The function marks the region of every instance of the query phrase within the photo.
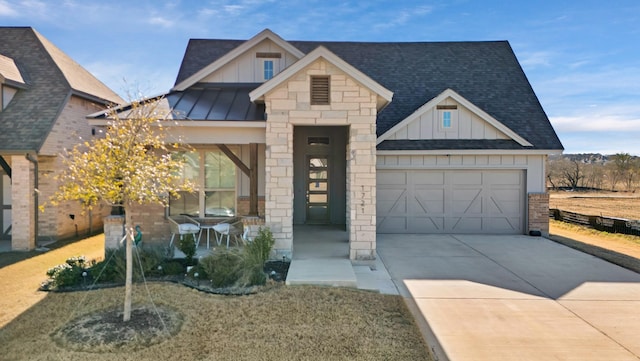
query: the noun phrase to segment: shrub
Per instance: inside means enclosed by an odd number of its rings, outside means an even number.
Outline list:
[[[261,228],[257,237],[240,251],[236,250],[222,249],[200,260],[200,264],[205,273],[211,281],[213,287],[242,287],[265,284],[267,278],[263,270],[263,266],[268,259],[275,241],[270,230]]]
[[[247,266],[251,268],[258,265],[261,270],[266,261],[269,259],[272,248],[275,242],[272,232],[267,228],[260,227],[258,234],[251,242],[249,242],[245,245],[244,250],[248,262]]]
[[[46,274],[50,278],[42,284],[43,288],[49,289],[53,289],[72,286],[81,284],[84,280],[83,272],[85,272],[88,267],[96,263],[93,261],[87,262],[84,256],[68,258],[65,263],[56,266],[49,269]],[[88,272],[85,276],[89,276]]]
[[[105,256],[105,260],[96,264],[89,269],[91,276],[99,282],[124,282],[126,277],[126,260],[125,247],[115,249],[107,249]],[[146,275],[157,273],[157,268],[163,261],[164,249],[157,247],[137,247],[133,249],[133,267],[132,272],[134,281],[142,281],[142,271]]]
[[[193,261],[193,258],[196,252],[195,235],[193,234],[185,234],[180,240],[178,244],[178,248],[184,253],[188,264],[191,265]]]
[[[243,263],[243,254],[237,250],[231,249],[221,249],[210,255],[202,258],[199,263],[202,267],[214,287],[227,287],[235,285],[239,279]]]

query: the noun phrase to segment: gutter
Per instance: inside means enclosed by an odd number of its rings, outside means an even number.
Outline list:
[[[36,158],[32,157],[30,153],[26,153],[25,157],[28,161],[34,164],[34,190],[33,194],[34,198],[34,234],[36,249],[38,245],[38,236],[39,224],[38,209],[39,203],[38,194],[39,180],[38,173],[39,175],[38,162]]]

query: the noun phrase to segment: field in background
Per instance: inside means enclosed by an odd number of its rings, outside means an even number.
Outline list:
[[[635,220],[640,220],[640,194],[627,192],[581,192],[559,191],[552,191],[550,194],[550,201],[549,208],[556,209],[589,215],[624,218]]]

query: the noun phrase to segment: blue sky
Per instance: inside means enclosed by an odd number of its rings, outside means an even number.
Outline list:
[[[527,1],[480,0],[418,1],[241,0],[203,1],[192,0],[109,0],[51,0],[0,0],[0,26],[32,26],[115,91],[121,94],[140,92],[145,95],[155,95],[169,90],[173,84],[189,38],[214,38],[247,39],[267,27],[287,40],[406,41],[461,41],[508,40],[512,47],[568,153],[599,152],[607,154],[622,152],[640,155],[640,1],[547,0]]]

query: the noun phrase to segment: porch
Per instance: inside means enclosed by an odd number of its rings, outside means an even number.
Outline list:
[[[353,262],[349,259],[349,233],[345,229],[344,225],[295,225],[293,231],[293,256],[286,281],[286,285],[322,285],[336,287],[348,287],[374,291],[387,294],[399,294],[381,260],[377,257],[373,260],[365,263]]]

